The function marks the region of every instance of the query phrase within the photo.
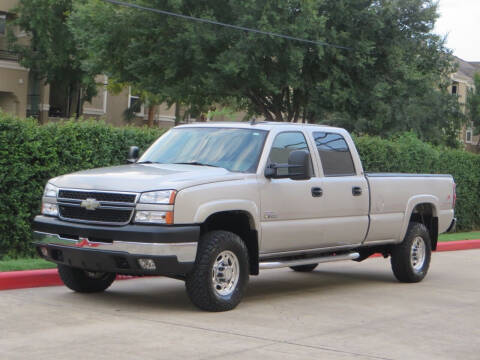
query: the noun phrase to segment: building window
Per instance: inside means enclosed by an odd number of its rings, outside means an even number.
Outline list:
[[[6,33],[6,15],[0,15],[0,35],[5,35]]]
[[[142,117],[144,116],[144,106],[140,99],[140,97],[138,93],[132,92],[131,86],[129,89],[128,108],[132,109],[137,116]]]
[[[466,135],[465,139],[466,143],[472,143],[473,132],[472,129],[467,129],[466,131]]]
[[[458,86],[456,85],[452,85],[452,89],[451,92],[454,96],[455,95],[458,93]]]

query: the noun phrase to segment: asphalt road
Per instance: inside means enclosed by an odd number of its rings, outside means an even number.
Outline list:
[[[429,275],[423,282],[416,284],[400,284],[394,280],[388,261],[380,258],[366,260],[362,263],[344,262],[320,265],[315,272],[309,274],[295,273],[287,269],[265,271],[258,277],[252,277],[245,300],[234,311],[223,313],[208,313],[199,311],[188,302],[182,282],[164,278],[152,278],[118,281],[105,293],[92,295],[76,294],[63,287],[57,287],[4,291],[0,292],[0,359],[216,359],[480,359],[480,250],[434,253]]]

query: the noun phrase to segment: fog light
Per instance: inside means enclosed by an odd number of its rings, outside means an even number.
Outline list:
[[[40,247],[40,251],[43,257],[48,257],[48,249],[45,247]]]
[[[156,268],[155,262],[151,259],[146,259],[142,258],[137,260],[141,268],[145,270],[155,270]]]

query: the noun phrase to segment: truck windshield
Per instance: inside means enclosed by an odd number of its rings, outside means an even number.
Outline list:
[[[185,164],[211,166],[224,168],[230,171],[252,173],[256,170],[267,132],[263,130],[249,129],[202,127],[173,128],[159,138],[145,153],[139,160],[141,164],[147,162],[173,164]]]

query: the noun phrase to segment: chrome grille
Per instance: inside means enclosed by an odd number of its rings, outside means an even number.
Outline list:
[[[124,225],[130,222],[132,216],[134,211],[134,205],[137,198],[137,194],[131,193],[123,193],[95,191],[88,191],[60,189],[58,195],[59,214],[61,219],[75,222],[96,223],[111,225]],[[82,201],[89,199],[94,199],[99,202],[99,206],[94,209],[87,209],[84,205],[82,208]]]
[[[119,202],[130,203],[134,203],[136,198],[136,194],[113,193],[107,192],[97,192],[83,191],[63,190],[59,190],[58,197],[60,198],[69,199],[84,200],[88,198],[92,198],[98,201]]]

